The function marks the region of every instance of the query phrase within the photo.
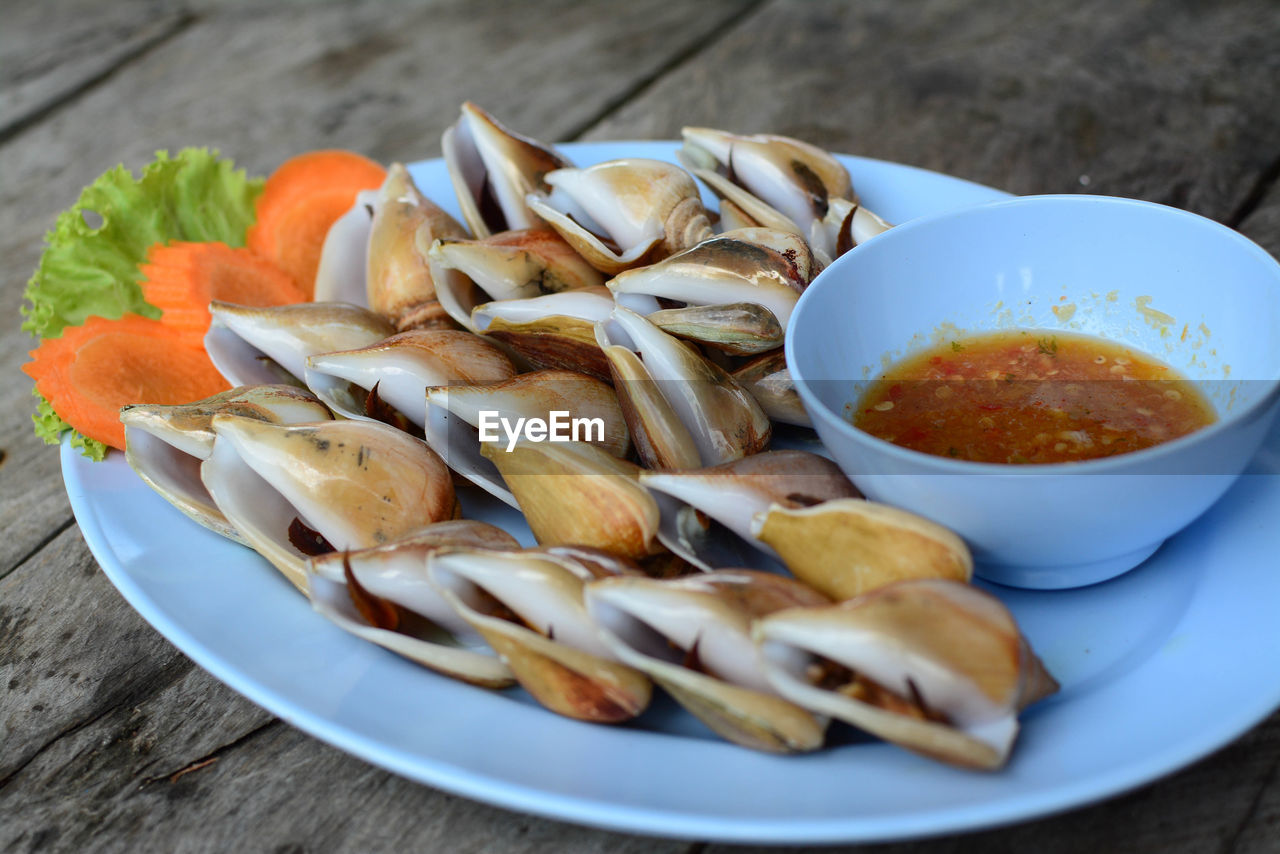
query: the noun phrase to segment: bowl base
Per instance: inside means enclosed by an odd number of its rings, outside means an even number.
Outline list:
[[[1042,590],[1056,590],[1082,587],[1108,580],[1118,576],[1138,566],[1156,551],[1164,541],[1160,540],[1134,551],[1094,562],[1044,566],[1009,565],[984,561],[976,555],[974,574],[984,580],[1015,588]]]

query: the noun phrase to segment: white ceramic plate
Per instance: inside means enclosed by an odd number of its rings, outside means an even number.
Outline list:
[[[1280,658],[1280,579],[1274,554],[1280,545],[1280,436],[1274,436],[1247,474],[1208,515],[1167,543],[1144,566],[1114,581],[1081,590],[1053,592],[994,590],[1010,607],[1063,690],[1025,715],[1022,735],[1008,768],[994,775],[955,770],[835,727],[832,747],[800,758],[763,755],[719,741],[672,702],[660,700],[638,722],[618,727],[593,726],[558,717],[537,707],[521,691],[488,692],[445,679],[345,633],[316,614],[282,577],[257,555],[196,526],[143,486],[116,452],[103,464],[88,463],[64,443],[61,460],[68,494],[85,540],[113,583],[147,621],[200,665],[251,700],[318,738],[401,775],[463,795],[514,809],[607,828],[673,837],[761,842],[851,842],[913,837],[991,826],[1078,806],[1153,780],[1207,754],[1247,730],[1280,704],[1280,680],[1270,679]],[[855,185],[869,206],[894,222],[998,198],[1002,193],[945,176],[879,161],[847,158]],[[570,144],[563,149],[582,165],[622,155],[672,158],[673,143]],[[530,538],[521,518],[507,507],[464,495],[464,509]],[[417,182],[434,200],[451,204],[452,194],[440,161],[415,164]]]

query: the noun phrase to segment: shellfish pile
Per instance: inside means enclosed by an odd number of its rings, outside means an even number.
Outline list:
[[[679,165],[629,158],[578,169],[554,148],[515,133],[468,103],[442,145],[464,224],[422,194],[403,165],[393,164],[380,191],[362,193],[327,234],[312,303],[270,309],[215,303],[205,349],[235,390],[189,405],[125,407],[127,460],[144,481],[196,522],[256,550],[341,628],[445,675],[493,690],[518,684],[554,713],[614,724],[643,713],[657,685],[719,735],[743,746],[777,753],[817,750],[834,719],[943,762],[980,769],[998,769],[1010,755],[1021,709],[1057,688],[1000,601],[969,585],[972,560],[963,540],[927,519],[865,500],[832,462],[810,452],[770,449],[774,423],[808,425],[780,349],[790,312],[807,284],[835,256],[890,227],[860,204],[844,167],[827,152],[790,138],[686,128]],[[514,421],[568,412],[601,428],[574,442],[482,441],[486,411]],[[522,511],[539,546],[524,549],[507,531],[462,516],[455,488],[465,482]],[[744,552],[757,564],[782,564],[790,575],[742,567]],[[703,207],[698,179],[720,199],[717,213]]]

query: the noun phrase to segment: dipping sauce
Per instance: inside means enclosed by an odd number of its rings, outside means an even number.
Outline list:
[[[855,426],[879,438],[928,454],[990,463],[1037,464],[1087,460],[1131,452],[1177,438],[1216,421],[1214,409],[1196,387],[1170,367],[1126,346],[1091,336],[1043,330],[1017,330],[960,338],[911,356],[890,367],[857,402],[852,419]]]

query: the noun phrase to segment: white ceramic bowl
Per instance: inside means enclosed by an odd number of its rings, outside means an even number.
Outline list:
[[[1080,586],[1111,578],[1137,565],[1217,500],[1248,463],[1271,428],[1280,400],[1280,264],[1256,244],[1211,220],[1169,207],[1119,198],[1071,195],[1016,198],[903,224],[840,257],[807,288],[791,318],[786,339],[786,358],[815,427],[837,462],[867,496],[929,517],[957,531],[972,547],[979,576],[1013,586],[1050,589]],[[1172,365],[1200,387],[1217,409],[1218,423],[1182,438],[1134,453],[1079,463],[1017,466],[976,463],[928,455],[887,443],[851,426],[851,405],[892,359],[959,335],[1005,328],[1077,331],[1125,343]]]

